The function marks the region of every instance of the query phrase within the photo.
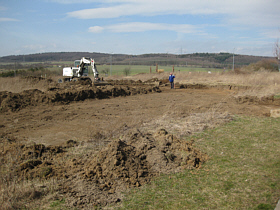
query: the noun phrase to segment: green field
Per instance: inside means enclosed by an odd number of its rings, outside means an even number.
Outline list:
[[[130,69],[130,75],[133,75],[141,73],[150,73],[150,67],[152,73],[155,73],[156,69],[156,66],[152,66],[136,65],[130,65],[132,66],[126,65],[111,65],[113,66],[107,65],[103,65],[101,66],[97,66],[99,72],[102,74],[103,71],[107,69],[110,75],[110,71],[112,75],[124,75],[124,71],[126,68]],[[203,72],[208,71],[221,71],[221,69],[217,70],[212,68],[208,68],[188,67],[184,66],[176,67],[175,65],[174,70],[175,72],[179,72],[177,71],[184,72],[203,71]],[[158,66],[158,69],[164,70],[164,72],[172,72],[173,68],[173,66]]]
[[[1,63],[0,68],[1,73],[12,71],[17,71],[17,72],[30,70],[39,69],[45,71],[40,73],[46,74],[45,73],[49,74],[62,75],[62,71],[63,67],[71,67],[75,64],[71,61],[59,61],[55,62],[31,62],[9,63],[10,62],[5,63]],[[101,65],[97,64],[97,68],[99,72],[100,76],[104,77],[112,75],[135,75],[141,73],[151,73],[149,72],[156,73],[156,66],[138,65]],[[182,66],[174,65],[174,71],[177,72],[193,72],[197,71],[201,72],[216,71],[223,71],[223,69],[207,68],[203,68],[199,66],[192,66],[190,65],[186,66]],[[171,65],[167,66],[163,66],[159,65],[158,68],[159,70],[163,70],[163,72],[169,72],[173,71],[173,66]],[[93,72],[88,72],[91,74]]]
[[[129,70],[129,74],[127,75],[134,75],[142,73],[150,73],[150,68],[152,73],[156,73],[156,66],[135,65],[97,65],[97,68],[100,75],[101,76],[105,77],[107,75],[107,76],[114,75],[118,75],[122,76],[126,74],[123,72],[127,69]],[[213,71],[211,72],[218,71],[222,71],[221,69],[207,68],[191,67],[183,66],[179,66],[181,67],[174,66],[174,71],[177,72],[196,72],[194,71],[204,72]],[[164,72],[172,72],[173,68],[173,66],[158,66],[158,69],[164,70]],[[46,68],[52,71],[60,71],[62,72],[63,67],[58,67],[58,65],[54,65],[51,67]],[[68,63],[63,62],[64,66],[73,66],[72,62],[66,62]],[[92,71],[88,73],[92,74]],[[107,73],[106,75],[105,73],[106,71]]]
[[[279,139],[280,133],[280,119],[249,117],[236,117],[236,119],[230,123],[221,127],[187,138],[186,140],[194,140],[196,146],[209,155],[210,159],[205,163],[201,169],[195,170],[187,170],[181,173],[165,175],[155,179],[151,184],[138,189],[134,189],[128,193],[123,205],[120,209],[269,209],[273,210],[277,202],[280,198],[280,143]]]

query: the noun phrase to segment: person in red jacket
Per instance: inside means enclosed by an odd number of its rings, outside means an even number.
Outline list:
[[[175,76],[171,73],[170,72],[169,80],[171,85],[171,89],[175,88],[174,87],[174,82]]]

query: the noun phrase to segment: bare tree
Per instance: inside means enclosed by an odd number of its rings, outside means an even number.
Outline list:
[[[274,55],[278,60],[280,56],[280,48],[279,39],[277,39],[274,45]]]
[[[279,38],[278,38],[275,43],[274,46],[274,55],[276,58],[277,60],[278,58],[278,69],[280,73],[280,49]]]

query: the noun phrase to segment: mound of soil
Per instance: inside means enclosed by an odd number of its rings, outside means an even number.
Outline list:
[[[55,160],[62,158],[65,154],[68,148],[76,146],[77,142],[70,140],[64,145],[56,146],[46,146],[42,144],[35,144],[30,145],[20,144],[16,140],[12,140],[12,142],[9,138],[7,142],[1,142],[1,151],[0,156],[3,164],[8,164],[9,160],[8,157],[13,156],[14,160],[13,160],[12,164],[15,164],[8,170],[12,170],[13,176],[18,177],[19,180],[31,180],[35,178],[41,178],[46,179],[57,176],[60,177],[61,171],[55,169],[59,166],[61,170],[60,165],[54,164]],[[8,178],[12,179],[15,177],[10,177]]]
[[[48,79],[41,77],[29,76],[24,77],[22,78],[24,79],[31,83],[36,83],[40,81],[48,81],[46,82],[51,83],[54,81],[52,79]]]
[[[129,137],[111,142],[108,146],[101,150],[98,154],[91,158],[89,157],[89,162],[82,167],[81,175],[85,180],[82,182],[88,194],[89,192],[86,186],[93,185],[95,190],[98,189],[99,193],[90,196],[84,192],[84,197],[79,199],[71,198],[72,203],[69,203],[70,206],[75,206],[79,208],[87,208],[93,204],[88,201],[94,200],[95,205],[105,205],[112,202],[118,202],[122,199],[121,192],[132,187],[138,187],[150,182],[153,177],[163,174],[178,172],[184,169],[190,169],[199,168],[203,162],[207,160],[208,156],[197,149],[193,147],[193,142],[188,142],[181,140],[170,134],[168,134],[166,130],[162,129],[152,134],[148,133],[144,134],[139,131],[133,132]],[[73,186],[72,191],[81,186],[75,186],[76,180],[70,185]]]
[[[19,154],[16,165],[15,175],[24,179],[32,179],[36,178],[43,179],[55,178],[64,180],[59,190],[66,200],[66,205],[70,207],[85,208],[91,209],[94,206],[103,206],[110,203],[121,201],[122,197],[121,193],[132,187],[138,187],[150,182],[153,177],[163,174],[178,172],[184,169],[190,169],[199,168],[203,162],[207,160],[208,156],[194,147],[192,142],[181,140],[172,134],[168,134],[166,130],[161,129],[153,134],[146,133],[144,134],[137,130],[122,139],[112,141],[105,147],[96,153],[87,153],[80,156],[73,156],[72,158],[67,150],[71,147],[78,151],[80,147],[75,147],[79,144],[72,140],[61,146],[53,146],[47,147],[43,145],[36,145],[28,146],[11,143],[5,146],[1,156],[2,160],[14,153]]]
[[[143,82],[140,80],[136,81],[132,80],[107,80],[105,81],[113,85],[143,85]]]
[[[130,80],[106,80],[106,82],[110,83],[112,85],[127,85],[132,86],[130,85],[136,86],[155,85],[160,86],[158,85],[169,84],[169,80],[167,79],[163,79],[153,78],[145,81],[137,80],[138,81]]]
[[[239,96],[235,97],[236,102],[241,104],[245,103],[249,104],[253,104],[268,105],[280,105],[280,100],[279,98],[275,98],[274,95],[270,95],[272,96],[257,97],[259,96]]]
[[[168,134],[166,130],[162,129],[154,134],[143,134],[138,131],[133,134],[127,139],[114,141],[105,148],[99,152],[99,154],[90,161],[84,173],[85,178],[93,179],[100,179],[106,182],[117,179],[127,183],[128,185],[139,186],[149,181],[151,177],[155,176],[162,173],[168,173],[181,170],[183,168],[199,168],[202,162],[206,160],[207,156],[199,151],[192,147],[192,142],[187,142],[177,139],[174,135]]]
[[[73,101],[83,101],[87,99],[103,99],[112,97],[125,96],[140,94],[145,94],[155,92],[161,92],[158,86],[148,86],[150,85],[142,86],[110,86],[112,85],[96,87],[88,85],[81,85],[81,83],[74,83],[69,82],[69,83],[60,87],[54,87],[50,88],[45,92],[35,89],[26,90],[20,93],[15,93],[4,91],[0,93],[0,111],[17,111],[28,106],[36,106],[42,104],[65,104],[69,103]]]

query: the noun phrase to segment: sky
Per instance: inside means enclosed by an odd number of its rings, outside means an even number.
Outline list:
[[[263,56],[273,56],[273,47],[280,35],[280,0],[275,0],[0,0],[0,56],[53,52],[95,52],[116,54],[120,53],[134,55],[153,53],[187,54],[200,52],[209,53],[229,52],[230,53]]]

